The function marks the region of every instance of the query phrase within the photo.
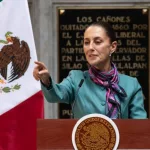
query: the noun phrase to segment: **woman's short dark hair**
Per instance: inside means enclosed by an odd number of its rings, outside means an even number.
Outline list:
[[[101,28],[105,29],[106,33],[110,39],[110,42],[116,41],[116,36],[115,32],[110,24],[106,22],[100,21],[99,22],[95,22],[89,25],[85,30],[86,31],[89,27],[94,26],[103,27]]]

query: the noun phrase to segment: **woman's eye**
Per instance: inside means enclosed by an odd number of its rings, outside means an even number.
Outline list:
[[[100,41],[95,41],[96,44],[100,44],[102,42]]]
[[[90,43],[86,41],[85,40],[84,45],[88,45]]]

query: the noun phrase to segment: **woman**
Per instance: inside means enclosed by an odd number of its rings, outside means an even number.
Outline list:
[[[117,46],[117,42],[115,37],[115,33],[110,25],[104,22],[98,22],[91,25],[85,30],[84,35],[84,42],[83,47],[84,51],[87,61],[90,65],[89,70],[85,71],[74,70],[70,71],[68,77],[63,80],[60,84],[56,84],[51,78],[47,68],[43,63],[39,62],[35,62],[36,66],[34,69],[33,74],[36,80],[41,80],[41,86],[47,101],[52,102],[58,102],[71,104],[72,106],[73,118],[80,118],[87,114],[96,113],[103,114],[113,119],[118,118],[126,118],[143,119],[147,117],[146,111],[144,110],[142,89],[137,80],[138,79],[122,74],[118,73],[117,69],[115,65],[111,60],[111,56],[116,50]]]

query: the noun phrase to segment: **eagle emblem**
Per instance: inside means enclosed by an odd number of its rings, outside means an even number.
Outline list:
[[[9,31],[5,34],[6,40],[0,40],[0,43],[6,44],[1,48],[0,53],[0,75],[1,77],[2,75],[3,79],[0,77],[0,84],[5,84],[7,80],[8,83],[12,82],[17,79],[18,79],[24,75],[28,68],[30,61],[31,57],[30,56],[30,50],[28,44],[24,40],[20,41],[21,40],[17,37],[10,36],[13,34],[13,33]],[[10,92],[11,88],[7,87],[7,90],[4,91],[2,88],[1,90],[5,92],[5,91]],[[20,84],[19,86],[18,84],[13,87],[17,89],[21,88],[20,87]],[[8,71],[8,67],[9,63],[11,66],[9,73]],[[5,88],[6,90],[6,87]]]

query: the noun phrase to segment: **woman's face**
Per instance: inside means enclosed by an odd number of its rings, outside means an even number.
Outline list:
[[[111,44],[110,39],[106,33],[105,29],[102,27],[96,26],[92,26],[88,28],[87,29],[84,34],[84,42],[83,47],[86,58],[89,64],[96,67],[96,68],[100,69],[104,68],[105,71],[105,65],[106,67],[110,66],[110,57],[109,55],[115,51],[117,46],[117,42],[116,41],[112,43]]]

